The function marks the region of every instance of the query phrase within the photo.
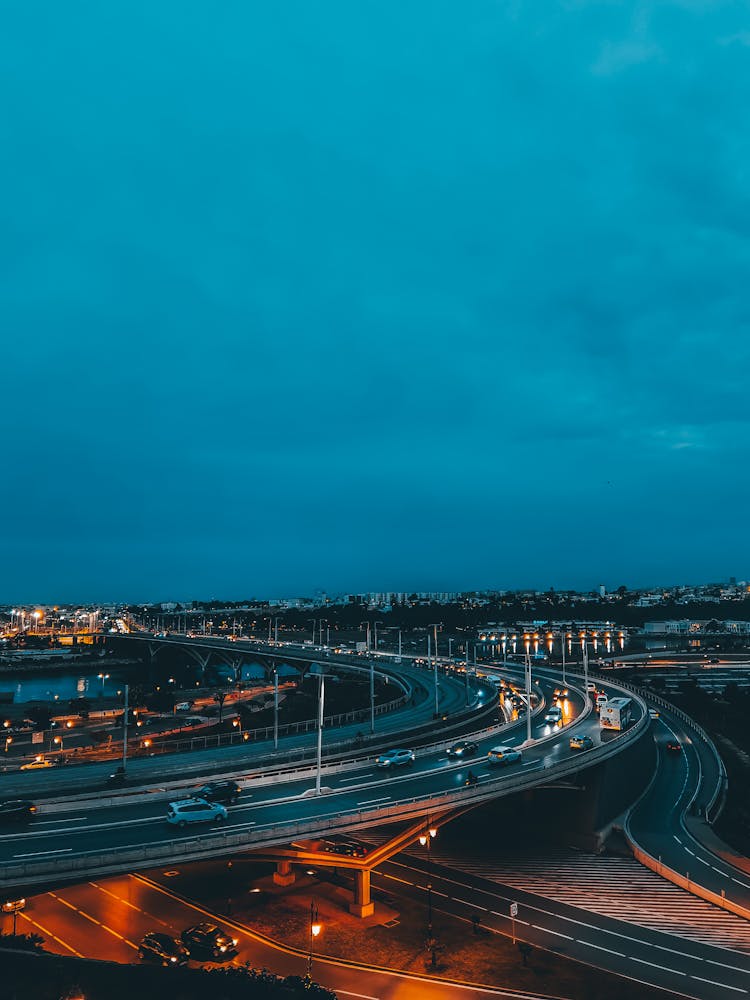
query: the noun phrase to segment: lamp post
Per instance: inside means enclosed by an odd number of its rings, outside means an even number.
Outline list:
[[[274,750],[278,749],[278,732],[279,726],[278,722],[279,706],[278,668],[274,667],[273,671],[274,693]]]
[[[374,652],[378,652],[378,637],[377,628],[378,624],[383,624],[383,621],[374,621],[373,625],[374,627]]]
[[[104,688],[106,679],[109,679],[110,675],[106,673],[100,673],[96,676],[101,680],[101,697],[104,698]]]
[[[530,640],[528,636],[524,636],[525,646],[525,677],[526,699],[526,718],[527,742],[531,742],[531,700],[532,678],[532,670],[530,650]]]
[[[427,895],[427,902],[428,906],[427,915],[427,946],[431,952],[431,962],[433,969],[436,965],[436,961],[437,943],[433,934],[432,903],[431,862],[431,843],[437,834],[437,829],[434,827],[429,827],[419,838],[420,845],[427,848],[427,868],[428,872]]]
[[[315,940],[322,930],[322,926],[319,921],[319,915],[317,906],[313,900],[310,901],[310,935],[307,974],[307,979],[311,981],[312,973]]]

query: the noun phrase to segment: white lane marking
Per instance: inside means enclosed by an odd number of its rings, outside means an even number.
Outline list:
[[[607,948],[579,939],[576,940],[580,943],[586,946],[609,953],[615,955],[619,957],[626,957],[624,953],[621,953],[612,949]]]
[[[730,876],[734,882],[746,888],[750,888],[750,884],[744,882],[735,878]]]
[[[668,972],[685,976],[685,972],[668,967],[662,966],[652,962],[632,956],[630,956],[630,960],[656,968]]]
[[[702,858],[697,855],[695,855],[697,861],[698,861],[702,863],[708,867],[711,867],[709,863]]]
[[[679,843],[682,847],[682,842],[680,838],[675,834],[673,834],[673,839]]]
[[[359,806],[378,803],[388,801],[393,797],[388,796],[386,797],[378,798],[371,800],[362,801],[357,803]]]
[[[707,962],[706,963],[729,969],[729,970],[742,972],[744,974],[749,974],[748,969],[731,965],[713,960],[704,958],[700,960]]]
[[[47,851],[13,855],[14,858],[23,858],[36,857],[46,855],[66,853],[72,852],[72,848]]]
[[[340,783],[355,781],[364,779],[365,778],[373,777],[374,773],[373,772],[362,775],[356,775],[351,777],[341,778]],[[342,990],[338,992],[343,992]]]
[[[538,925],[531,924],[532,927],[541,931],[569,940],[574,941],[575,939],[571,936],[553,930],[549,928]]]
[[[43,820],[37,820],[34,824],[35,826],[66,822],[66,823],[79,822],[83,822],[87,820],[87,817],[77,817],[73,818],[65,819]]]
[[[735,987],[728,984],[714,981],[698,976],[692,975],[690,978],[723,988],[733,990],[737,992],[747,993],[748,991],[742,988]]]

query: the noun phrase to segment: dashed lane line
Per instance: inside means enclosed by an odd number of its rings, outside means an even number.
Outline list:
[[[77,957],[81,958],[85,957],[68,944],[42,925],[35,921],[25,913],[21,912],[20,917],[28,922],[42,932],[46,936],[54,940],[55,941],[68,951]]]
[[[49,892],[48,895],[76,912],[81,916],[93,923],[99,926],[104,930],[127,944],[136,951],[137,945],[116,931],[62,897],[53,892]]]

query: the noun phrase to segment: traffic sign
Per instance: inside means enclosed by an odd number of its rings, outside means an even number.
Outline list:
[[[518,913],[518,905],[515,901],[510,904],[510,916],[513,918],[517,917]]]

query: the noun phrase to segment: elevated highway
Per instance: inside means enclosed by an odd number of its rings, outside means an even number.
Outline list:
[[[636,719],[630,729],[601,742],[595,718],[581,717],[586,703],[582,693],[571,688],[570,719],[581,718],[575,727],[590,731],[597,741],[593,749],[582,753],[569,750],[569,728],[551,731],[539,715],[534,719],[534,742],[524,749],[521,764],[491,769],[485,762],[488,748],[499,743],[521,745],[525,740],[525,722],[520,721],[476,734],[481,749],[473,768],[480,777],[476,787],[464,786],[468,764],[453,764],[445,755],[446,741],[420,749],[414,767],[403,772],[379,771],[370,755],[327,764],[321,776],[323,795],[312,795],[314,771],[309,768],[277,776],[256,771],[241,778],[246,791],[224,825],[200,829],[199,833],[178,830],[165,822],[165,800],[184,796],[186,785],[159,786],[135,797],[114,796],[109,800],[79,798],[76,802],[41,805],[38,818],[29,833],[0,836],[0,885],[35,885],[57,877],[80,877],[147,867],[157,863],[228,855],[241,851],[267,849],[307,837],[433,816],[570,778],[582,769],[600,764],[640,739],[650,722],[644,704],[637,701]]]

